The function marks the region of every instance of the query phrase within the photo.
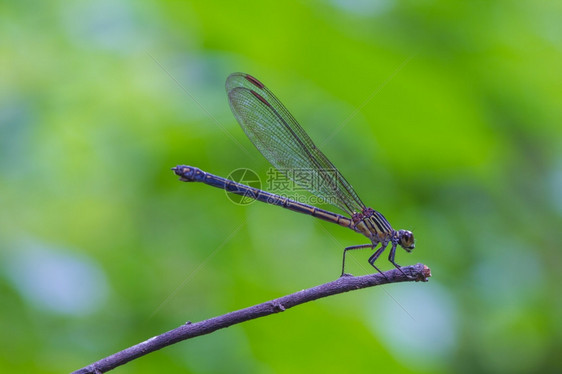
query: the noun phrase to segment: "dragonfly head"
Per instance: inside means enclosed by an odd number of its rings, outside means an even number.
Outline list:
[[[401,247],[405,249],[407,252],[411,252],[413,250],[415,246],[414,237],[412,232],[407,230],[399,230],[398,233],[398,241]]]

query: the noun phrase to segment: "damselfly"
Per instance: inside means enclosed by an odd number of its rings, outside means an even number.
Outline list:
[[[379,248],[370,257],[368,261],[376,270],[381,272],[374,263],[390,243],[391,247],[388,259],[396,268],[401,269],[395,261],[395,252],[398,245],[410,253],[414,247],[414,238],[412,232],[405,230],[394,230],[382,214],[374,209],[365,206],[351,186],[335,167],[317,147],[292,115],[270,90],[254,77],[243,73],[234,73],[227,78],[226,89],[231,109],[238,122],[250,140],[268,161],[281,172],[286,173],[290,170],[306,170],[313,174],[314,178],[293,180],[308,191],[347,213],[348,216],[341,215],[226,179],[203,171],[195,167],[182,165],[176,166],[173,170],[184,182],[200,182],[223,189],[229,192],[305,214],[349,228],[368,237],[372,243],[347,247],[343,250],[342,276],[345,270],[345,258],[347,251],[362,248],[374,249],[380,244]]]

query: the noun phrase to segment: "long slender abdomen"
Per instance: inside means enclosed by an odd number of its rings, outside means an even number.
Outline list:
[[[353,223],[350,218],[306,204],[295,201],[272,193],[241,184],[228,179],[224,178],[205,172],[198,168],[190,166],[180,165],[172,169],[176,175],[180,176],[180,180],[187,182],[201,182],[211,186],[223,189],[229,192],[273,205],[279,206],[300,213],[309,215],[345,227],[352,228]]]

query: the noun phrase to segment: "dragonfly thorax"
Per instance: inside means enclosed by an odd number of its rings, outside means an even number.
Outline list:
[[[362,213],[356,213],[351,217],[355,223],[354,227],[355,231],[359,232],[371,239],[374,243],[385,242],[387,243],[393,237],[397,234],[390,224],[382,214],[370,208],[365,208]]]
[[[394,230],[386,219],[381,213],[370,208],[366,208],[360,213],[355,213],[351,216],[354,223],[353,229],[371,239],[371,240],[374,245],[381,243],[385,246],[390,242],[392,242],[394,247],[399,245],[408,252],[414,249],[415,245],[413,233],[407,230]]]

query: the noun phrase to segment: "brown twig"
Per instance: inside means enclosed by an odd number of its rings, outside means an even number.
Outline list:
[[[74,372],[82,374],[91,373],[99,374],[111,370],[132,360],[181,341],[205,334],[243,322],[275,313],[282,312],[294,306],[325,297],[358,289],[390,283],[413,281],[426,281],[431,275],[430,269],[421,263],[411,266],[402,267],[402,272],[397,269],[390,270],[382,274],[374,274],[356,277],[352,276],[344,276],[334,281],[307,289],[256,305],[195,323],[189,322],[181,326],[102,359]]]

